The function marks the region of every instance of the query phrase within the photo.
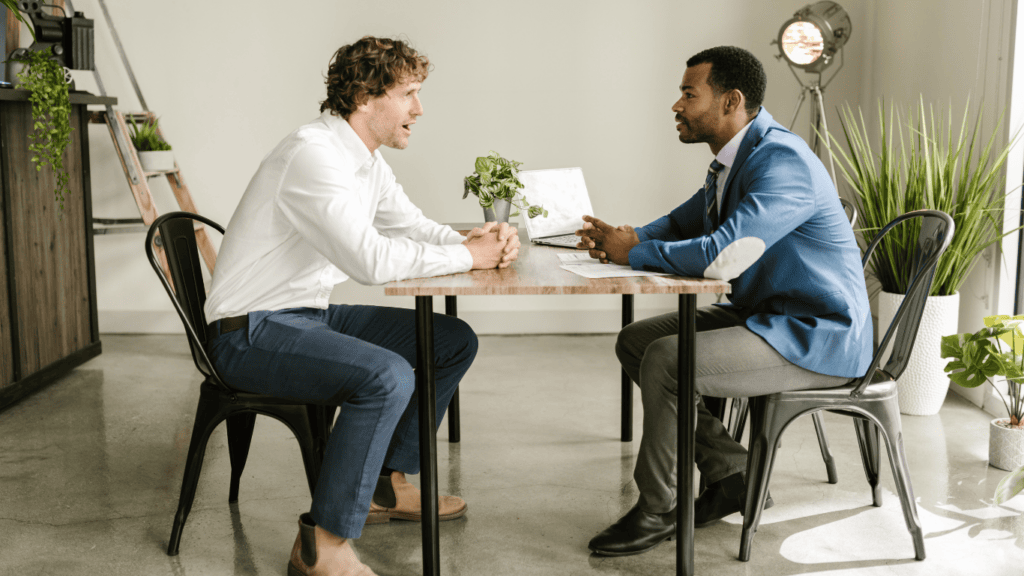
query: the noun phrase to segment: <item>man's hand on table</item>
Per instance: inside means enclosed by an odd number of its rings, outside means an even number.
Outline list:
[[[488,222],[482,227],[475,228],[467,234],[467,238],[463,243],[470,251],[473,257],[473,269],[508,268],[518,256],[520,244],[517,229],[505,223]]]
[[[581,238],[576,248],[589,250],[589,255],[593,258],[599,259],[601,263],[614,263],[629,266],[628,254],[631,249],[639,243],[638,237],[632,226],[626,225],[614,227],[592,216],[585,215],[583,227],[574,233]]]

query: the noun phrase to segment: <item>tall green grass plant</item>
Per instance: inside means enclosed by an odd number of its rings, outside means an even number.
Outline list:
[[[918,209],[942,210],[954,218],[955,232],[950,247],[939,261],[930,295],[951,295],[958,292],[982,251],[1008,234],[1002,231],[1002,212],[1006,195],[1000,175],[1016,136],[1000,149],[995,147],[1001,121],[983,146],[979,136],[982,114],[969,126],[969,103],[955,137],[952,110],[943,118],[932,105],[926,108],[922,97],[914,114],[902,114],[891,105],[887,120],[882,102],[878,106],[880,136],[877,148],[872,146],[867,124],[861,111],[854,112],[848,104],[840,110],[842,130],[846,145],[845,151],[834,136],[828,135],[829,147],[840,159],[839,165],[847,183],[854,189],[864,242],[868,242],[887,224],[901,214]],[[905,295],[910,283],[910,255],[918,238],[920,222],[895,229],[884,238],[872,257],[871,268],[885,292]]]

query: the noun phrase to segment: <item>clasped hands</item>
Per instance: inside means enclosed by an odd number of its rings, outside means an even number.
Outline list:
[[[633,226],[625,225],[614,227],[592,216],[585,215],[583,227],[574,233],[581,238],[576,248],[589,250],[589,255],[606,264],[610,262],[629,266],[629,251],[640,242]]]
[[[505,223],[488,222],[482,227],[476,227],[467,234],[466,239],[463,243],[469,250],[473,258],[473,269],[507,268],[517,259],[520,245],[517,229]]]

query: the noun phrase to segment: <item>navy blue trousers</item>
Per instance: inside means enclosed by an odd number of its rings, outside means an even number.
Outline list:
[[[382,465],[410,474],[419,473],[418,404],[411,400],[415,387],[415,310],[367,306],[332,305],[326,310],[307,308],[249,313],[249,330],[237,330],[214,338],[208,347],[213,360],[227,384],[240,390],[341,407],[327,446],[310,513],[318,525],[341,538],[359,538]],[[436,313],[434,319],[438,426],[459,383],[475,357],[478,345],[476,335],[464,321]]]

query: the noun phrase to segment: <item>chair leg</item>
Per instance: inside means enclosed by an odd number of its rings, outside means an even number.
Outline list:
[[[879,483],[880,463],[879,438],[879,430],[872,420],[861,418],[854,418],[854,426],[856,431],[866,478],[872,490],[873,505],[879,508],[882,504],[882,495]]]
[[[216,401],[206,401],[201,393],[184,470],[178,508],[176,512],[169,541],[167,554],[175,557],[178,553],[184,525],[192,507],[208,440],[212,432],[223,418],[223,413]]]
[[[227,418],[228,445],[231,467],[231,474],[229,496],[229,503],[234,503],[238,501],[238,495],[240,479],[246,463],[249,451],[256,418],[256,414],[252,412],[239,412]]]
[[[827,477],[829,485],[838,483],[838,477],[834,459],[831,453],[827,437],[821,412],[814,412],[812,416],[823,460],[826,466]]]
[[[923,531],[919,518],[904,449],[899,412],[897,403],[894,399],[885,403],[885,411],[881,416],[879,424],[883,429],[889,458],[897,491],[900,497],[906,525],[912,537],[915,551],[915,559],[920,560],[926,559]]]
[[[778,442],[778,434],[766,410],[768,397],[750,397],[748,406],[751,423],[751,435],[747,466],[747,492],[745,502],[739,559],[745,562],[750,560],[753,536],[756,532],[767,495],[770,476]]]
[[[749,406],[747,398],[733,398],[730,413],[730,420],[728,429],[735,442],[740,442],[742,437],[748,416]]]

